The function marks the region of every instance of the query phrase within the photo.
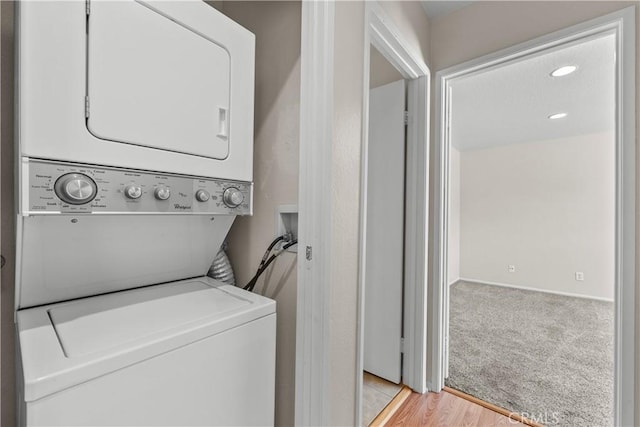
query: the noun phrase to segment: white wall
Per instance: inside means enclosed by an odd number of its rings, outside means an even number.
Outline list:
[[[239,286],[245,285],[255,272],[265,249],[276,236],[275,223],[275,214],[278,204],[297,204],[299,154],[298,150],[299,130],[301,3],[297,1],[223,1],[221,5],[221,11],[254,33],[256,38],[255,127],[254,154],[254,216],[237,218],[228,236],[229,254]],[[287,252],[282,254],[264,274],[256,287],[256,291],[276,300],[277,304],[276,382],[276,425],[294,425],[297,282],[297,254]]]
[[[591,135],[465,151],[461,152],[461,209],[460,274],[462,278],[488,282],[495,282],[549,291],[613,300],[614,266],[615,198],[615,176],[614,133],[604,133]],[[577,271],[584,273],[584,281],[575,281]],[[515,265],[515,273],[508,273],[508,265]]]
[[[379,87],[389,83],[403,79],[403,77],[397,69],[371,44],[370,51],[370,87],[371,89]]]
[[[447,241],[448,245],[447,258],[448,275],[447,280],[450,285],[454,283],[460,279],[460,225],[461,187],[461,152],[451,145],[449,152],[449,193],[448,216],[448,234]]]

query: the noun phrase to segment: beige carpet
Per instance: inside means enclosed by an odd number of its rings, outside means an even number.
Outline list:
[[[473,283],[459,282],[451,286],[450,317],[450,354],[449,375],[446,385],[549,426],[612,427],[614,350],[613,330],[614,308],[612,303]]]

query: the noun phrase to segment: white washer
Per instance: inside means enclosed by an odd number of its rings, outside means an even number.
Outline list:
[[[18,247],[16,295],[16,317],[20,366],[18,380],[21,426],[164,425],[271,425],[274,417],[276,302],[238,288],[225,285],[204,276],[237,214],[249,211],[250,187],[222,180],[28,159],[22,167],[21,214],[18,219]],[[248,199],[246,206],[227,207],[224,196],[231,187]],[[94,199],[80,205],[64,202],[74,194]],[[126,196],[132,178],[139,187],[137,199]],[[179,195],[165,200],[158,196],[158,189]],[[196,195],[203,190],[210,196],[200,203]]]
[[[24,374],[22,416],[28,425],[83,426],[143,425],[147,426],[226,425],[267,425],[273,423],[273,401],[264,397],[273,395],[275,368],[275,302],[205,277],[27,309],[17,312],[22,369]]]

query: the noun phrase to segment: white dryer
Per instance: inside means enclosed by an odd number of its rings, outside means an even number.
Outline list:
[[[252,181],[254,73],[255,40],[253,34],[201,1],[86,0],[82,1],[20,1],[17,8],[17,55],[19,74],[17,93],[20,100],[18,130],[20,151],[23,156],[246,181]]]
[[[205,276],[236,216],[252,214],[253,99],[254,35],[201,1],[90,1],[84,2],[18,2],[18,77],[17,81],[18,195],[16,298],[16,322],[18,353],[19,423],[26,426],[161,425],[270,425],[274,418],[275,338],[275,301],[215,281]]]

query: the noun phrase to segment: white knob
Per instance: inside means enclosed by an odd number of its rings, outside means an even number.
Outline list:
[[[210,195],[208,191],[200,189],[199,191],[198,189],[195,195],[196,199],[200,202],[206,202],[210,199]]]
[[[238,188],[234,187],[229,187],[224,191],[223,196],[223,201],[226,206],[234,208],[240,205],[244,200],[244,195]]]
[[[166,200],[170,198],[171,193],[169,188],[164,186],[160,186],[155,189],[154,194],[155,198],[159,200]]]
[[[57,196],[66,203],[78,205],[88,203],[95,198],[97,191],[97,187],[94,181],[89,176],[78,173],[69,173],[59,177],[55,184],[54,189]]]
[[[130,199],[136,199],[140,198],[142,194],[142,190],[140,186],[133,184],[126,186],[124,192],[126,197]]]

